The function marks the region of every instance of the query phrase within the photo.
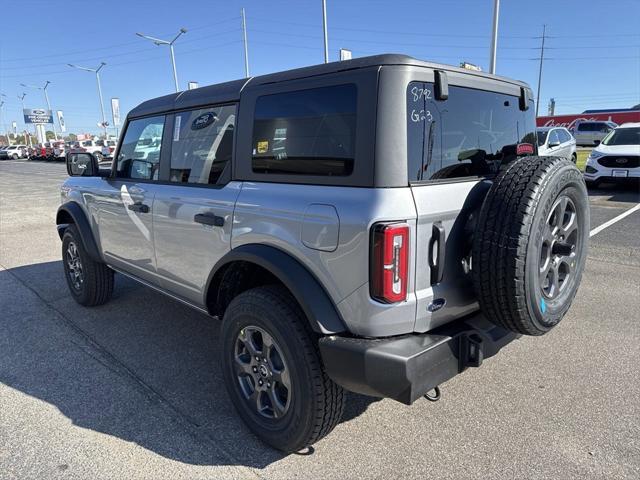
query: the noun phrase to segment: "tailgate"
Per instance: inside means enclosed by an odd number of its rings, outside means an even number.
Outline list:
[[[478,309],[468,264],[471,252],[472,228],[469,221],[471,213],[478,210],[490,185],[475,180],[469,181],[443,184],[415,185],[411,187],[417,211],[415,285],[417,304],[415,331],[424,332],[468,314]]]

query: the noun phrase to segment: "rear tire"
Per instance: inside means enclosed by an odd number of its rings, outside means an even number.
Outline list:
[[[63,236],[62,247],[62,254],[65,276],[71,294],[78,303],[85,306],[95,306],[104,304],[111,298],[114,284],[114,272],[106,264],[93,260],[86,251],[81,238],[75,226],[72,224],[67,227]]]
[[[481,309],[489,320],[506,329],[526,335],[543,335],[558,324],[568,310],[578,289],[586,260],[589,236],[589,209],[586,187],[580,171],[569,160],[552,157],[525,157],[511,163],[494,181],[483,203],[473,241],[473,259],[472,268],[477,295]]]
[[[251,431],[263,441],[277,449],[287,452],[294,452],[309,446],[330,433],[340,420],[344,409],[345,397],[343,389],[332,381],[325,372],[321,361],[315,336],[310,329],[306,318],[297,303],[284,288],[277,286],[264,286],[245,291],[232,300],[224,315],[221,338],[221,350],[224,380],[232,402],[241,417]]]

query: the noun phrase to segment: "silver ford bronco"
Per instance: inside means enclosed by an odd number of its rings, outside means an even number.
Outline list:
[[[543,335],[558,324],[568,310],[580,283],[588,248],[589,217],[586,187],[579,171],[569,160],[537,156],[534,111],[530,87],[522,82],[397,55],[380,55],[282,72],[199,88],[146,101],[130,111],[110,169],[102,169],[91,153],[69,153],[57,223],[66,278],[72,296],[83,306],[96,306],[110,300],[117,271],[221,321],[221,364],[230,399],[247,425],[260,439],[283,451],[296,451],[326,436],[340,420],[346,399],[345,390],[410,404],[424,395],[438,397],[438,386],[469,367],[478,367],[519,335]]]

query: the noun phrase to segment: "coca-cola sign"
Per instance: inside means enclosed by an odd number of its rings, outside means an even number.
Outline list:
[[[640,122],[640,110],[635,111],[611,112],[573,114],[567,115],[545,116],[537,117],[536,124],[538,127],[561,126],[571,130],[578,121],[610,121],[619,125],[628,122]]]

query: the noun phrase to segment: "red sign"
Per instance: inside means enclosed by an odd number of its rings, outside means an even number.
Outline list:
[[[619,125],[628,122],[640,122],[640,109],[635,111],[613,112],[590,113],[550,116],[545,116],[537,117],[536,124],[538,127],[549,126],[561,126],[571,130],[577,121],[611,121]]]

